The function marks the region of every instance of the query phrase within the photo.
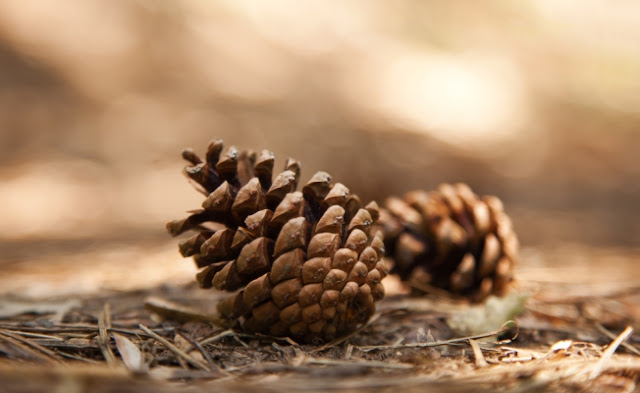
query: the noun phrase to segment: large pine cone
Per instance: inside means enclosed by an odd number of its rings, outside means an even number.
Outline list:
[[[382,259],[384,252],[382,234],[370,235],[370,230],[378,215],[378,206],[373,202],[363,208],[359,199],[340,183],[332,184],[330,176],[324,172],[317,172],[300,192],[295,191],[300,172],[299,163],[288,159],[284,171],[271,180],[275,155],[265,150],[259,155],[231,147],[220,157],[223,145],[221,140],[214,140],[209,146],[204,163],[192,150],[184,150],[183,157],[192,164],[185,168],[185,173],[206,196],[201,208],[185,219],[168,222],[167,229],[174,236],[191,229],[197,232],[194,236],[179,243],[180,252],[186,257],[193,256],[198,267],[203,269],[196,276],[201,287],[238,292],[218,304],[218,311],[225,317],[242,325],[245,330],[279,336],[288,336],[308,342],[329,340],[352,331],[368,320],[375,310],[374,302],[384,297],[384,288],[380,281],[389,271]]]
[[[502,202],[495,196],[486,196],[481,199],[465,184],[442,184],[434,192],[414,191],[406,194],[403,199],[393,197],[388,199],[380,213],[378,224],[382,227],[388,255],[395,260],[395,270],[403,279],[408,280],[417,287],[433,287],[466,297],[474,301],[481,301],[490,294],[505,295],[513,275],[513,268],[518,254],[518,241],[509,218],[504,212]]]

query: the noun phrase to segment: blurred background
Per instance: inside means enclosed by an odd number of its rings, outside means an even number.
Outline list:
[[[191,280],[196,269],[178,255],[176,242],[166,234],[164,223],[200,206],[201,198],[181,175],[180,151],[189,145],[202,154],[211,138],[221,137],[227,145],[275,151],[279,167],[289,155],[303,162],[303,180],[324,169],[366,200],[379,200],[417,188],[432,189],[442,182],[467,181],[477,193],[499,195],[513,219],[523,247],[523,264],[575,264],[584,270],[596,258],[620,279],[634,280],[640,237],[640,165],[636,162],[640,144],[640,2],[627,0],[617,2],[536,0],[516,2],[439,0],[367,1],[181,1],[34,0],[0,2],[0,265],[0,292],[34,297],[90,291],[105,287],[118,289]]]

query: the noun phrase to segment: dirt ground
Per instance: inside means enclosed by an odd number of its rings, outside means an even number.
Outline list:
[[[354,334],[334,342],[303,346],[285,338],[260,337],[224,329],[212,324],[213,306],[219,292],[200,290],[190,278],[192,272],[178,267],[190,261],[174,261],[174,243],[155,248],[144,247],[146,260],[126,284],[106,274],[91,282],[91,289],[80,295],[73,282],[81,283],[98,269],[125,269],[137,252],[87,252],[75,261],[66,260],[58,267],[50,257],[30,265],[28,270],[8,267],[0,280],[4,293],[0,309],[0,378],[6,392],[199,391],[210,388],[219,391],[395,391],[484,391],[533,392],[542,389],[571,392],[594,391],[633,392],[640,375],[640,338],[631,331],[640,329],[640,289],[637,285],[637,267],[627,261],[638,259],[638,250],[567,248],[548,250],[525,248],[516,276],[520,277],[511,294],[502,300],[492,298],[484,305],[469,305],[465,301],[422,294],[412,294],[393,277],[385,282],[389,292],[369,324]],[[48,296],[35,292],[28,296],[14,296],[43,285]],[[512,311],[517,314],[514,322],[501,326]],[[162,264],[163,258],[176,263]]]

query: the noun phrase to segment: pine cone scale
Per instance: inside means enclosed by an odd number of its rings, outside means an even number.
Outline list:
[[[278,256],[273,263],[269,275],[270,281],[275,285],[282,281],[293,278],[298,277],[302,274],[303,268],[310,261],[304,262],[304,253],[299,247]]]

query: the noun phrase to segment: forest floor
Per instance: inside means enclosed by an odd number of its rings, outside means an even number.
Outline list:
[[[493,298],[482,305],[470,305],[463,301],[429,294],[415,295],[392,278],[384,282],[389,292],[368,324],[350,336],[328,343],[304,346],[289,339],[250,335],[221,328],[212,323],[212,312],[217,292],[199,290],[190,278],[192,271],[176,269],[174,244],[151,247],[130,248],[123,251],[86,250],[75,256],[65,255],[6,265],[0,282],[0,390],[8,392],[186,392],[214,389],[218,392],[265,391],[364,391],[447,392],[480,391],[533,392],[543,389],[568,392],[597,391],[628,392],[636,390],[640,375],[640,297],[638,250],[595,248],[577,246],[523,250],[514,291],[504,299]]]

